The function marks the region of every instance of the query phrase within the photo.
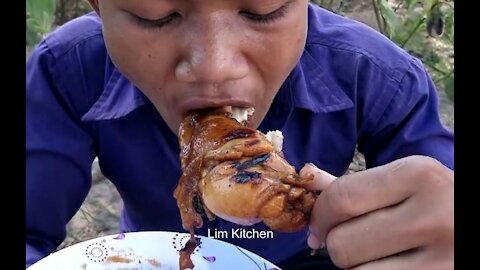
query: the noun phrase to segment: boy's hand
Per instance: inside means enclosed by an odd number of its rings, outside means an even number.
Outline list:
[[[311,189],[324,190],[315,203],[310,223],[310,235],[308,241],[311,248],[318,249],[325,243],[332,260],[338,267],[357,270],[448,269],[454,269],[454,172],[433,159],[421,156],[411,156],[382,166],[344,176],[337,179],[311,165],[307,165],[301,170],[300,175],[314,174],[316,185]]]

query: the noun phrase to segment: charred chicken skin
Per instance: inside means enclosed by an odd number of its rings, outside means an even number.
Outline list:
[[[284,159],[282,152],[259,131],[247,127],[245,122],[240,122],[233,118],[231,112],[222,109],[193,112],[185,118],[180,127],[179,140],[181,148],[180,158],[183,174],[174,193],[181,215],[184,228],[192,233],[194,229],[203,226],[202,217],[204,213],[211,221],[217,217],[241,225],[252,225],[262,221],[273,230],[281,232],[293,232],[302,229],[307,223],[317,195],[305,189],[304,185],[313,180],[312,177],[302,178],[296,173],[295,168]]]

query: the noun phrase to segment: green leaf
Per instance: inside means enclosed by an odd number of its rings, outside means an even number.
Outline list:
[[[26,0],[26,6],[27,12],[31,18],[36,18],[38,19],[43,17],[45,13],[49,14],[53,17],[55,10],[56,5],[56,1],[54,0]]]
[[[387,0],[379,0],[379,8],[384,19],[387,27],[387,32],[389,37],[392,38],[395,36],[397,28],[399,25],[399,19],[393,10],[388,3]]]
[[[37,31],[36,31],[31,27],[27,27],[26,30],[26,40],[27,44],[31,45],[36,44],[40,41],[41,37],[39,35]]]
[[[33,45],[38,42],[41,38],[51,30],[54,23],[55,17],[56,0],[26,0],[26,12],[28,17],[26,21],[26,38],[29,45]]]
[[[444,90],[447,96],[450,100],[454,101],[454,76],[452,73],[452,75],[444,80]]]
[[[424,10],[428,12],[436,5],[440,3],[440,0],[423,0],[425,1],[424,6],[425,7]]]
[[[450,42],[454,43],[454,14],[453,9],[451,12],[447,14],[446,23],[448,28],[447,28],[449,39],[450,37]]]
[[[42,34],[47,34],[45,33],[49,32],[53,25],[54,19],[55,17],[45,11],[42,15],[40,23],[41,24],[41,28]]]

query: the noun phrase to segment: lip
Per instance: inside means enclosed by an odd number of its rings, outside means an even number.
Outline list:
[[[226,99],[199,98],[189,98],[179,104],[179,108],[182,114],[182,117],[185,117],[190,111],[199,109],[214,108],[228,106],[243,107],[247,108],[254,107],[253,102],[247,100],[230,98]]]

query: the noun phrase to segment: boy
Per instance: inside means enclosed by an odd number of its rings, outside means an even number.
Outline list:
[[[315,185],[310,188],[324,190],[315,203],[309,227],[298,233],[275,233],[272,239],[222,239],[250,250],[286,269],[453,269],[453,149],[453,134],[442,126],[439,119],[435,86],[421,63],[378,33],[363,25],[328,12],[303,0],[183,0],[89,0],[95,12],[67,23],[43,40],[33,52],[27,64],[27,115],[26,119],[27,209],[26,265],[30,265],[54,250],[65,238],[65,226],[81,205],[90,187],[92,159],[98,155],[102,171],[115,185],[125,202],[120,226],[123,232],[146,230],[182,231],[178,209],[172,194],[181,174],[177,134],[181,119],[191,109],[229,105],[255,108],[252,125],[262,131],[281,130],[285,136],[284,155],[302,174],[315,174]],[[335,179],[345,173],[357,146],[366,158],[367,170]],[[227,230],[240,227],[218,218],[195,232],[205,236],[208,228]],[[326,248],[330,258],[309,256],[309,248]],[[269,230],[264,225],[258,224],[245,230]]]

